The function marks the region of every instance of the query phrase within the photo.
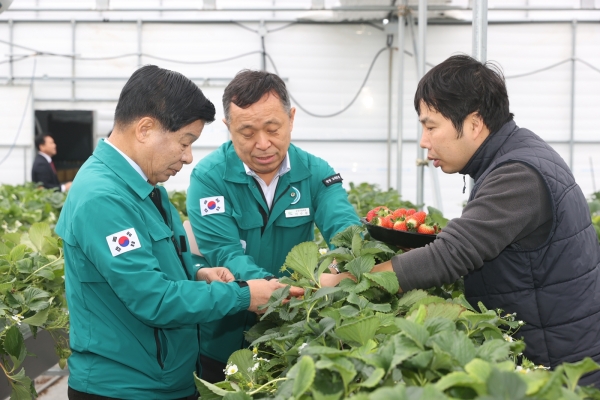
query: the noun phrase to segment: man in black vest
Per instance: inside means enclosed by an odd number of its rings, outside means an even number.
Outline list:
[[[575,362],[589,356],[600,364],[600,247],[585,198],[569,168],[559,154],[533,132],[517,126],[509,109],[509,102],[503,75],[493,64],[484,64],[468,56],[459,55],[451,57],[428,72],[419,83],[413,102],[424,131],[419,145],[428,150],[428,159],[447,174],[459,173],[471,176],[475,183],[461,217],[450,221],[433,243],[394,257],[391,261],[375,266],[374,271],[395,271],[402,291],[439,286],[465,276],[465,295],[473,306],[480,301],[489,309],[501,308],[507,313],[515,313],[525,324],[514,336],[524,338],[526,345],[525,356],[537,364],[554,367],[564,362]],[[600,386],[600,370],[583,377],[579,384]],[[333,285],[344,276],[326,276],[326,285]]]
[[[43,133],[35,136],[35,144],[38,151],[32,167],[32,181],[39,184],[45,188],[50,189],[60,189],[60,191],[64,192],[68,191],[71,185],[71,182],[60,184],[52,158],[57,153],[56,149],[56,145],[53,138],[48,133]]]

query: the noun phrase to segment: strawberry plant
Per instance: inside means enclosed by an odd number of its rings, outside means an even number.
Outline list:
[[[63,194],[48,190],[41,190],[32,185],[14,186],[2,185],[0,189],[0,322],[0,366],[12,389],[11,399],[29,399],[37,396],[31,379],[21,365],[29,354],[25,345],[24,333],[31,333],[35,339],[40,328],[46,330],[55,341],[59,364],[64,367],[70,351],[64,335],[68,328],[68,317],[64,295],[64,264],[61,241],[51,230],[55,223],[65,198]]]
[[[337,248],[321,255],[316,244],[311,242],[299,244],[289,253],[283,268],[291,274],[280,281],[306,289],[304,297],[287,300],[290,288],[279,289],[271,298],[260,320],[246,335],[252,347],[232,353],[227,366],[225,381],[213,385],[196,377],[196,383],[203,399],[250,399],[254,398],[295,399],[513,399],[563,399],[599,398],[600,390],[577,387],[579,377],[600,367],[588,358],[578,363],[562,365],[552,372],[522,359],[523,343],[512,336],[524,324],[513,315],[503,315],[502,310],[488,310],[481,303],[477,312],[458,291],[444,299],[421,289],[398,295],[398,280],[393,272],[370,272],[375,264],[389,259],[396,253],[383,243],[370,240],[361,227],[353,226],[332,239]],[[320,287],[320,277],[334,257],[341,271],[351,271],[357,280],[345,279],[336,287]]]
[[[357,185],[352,182],[349,183],[348,198],[349,202],[355,207],[356,211],[359,216],[365,216],[368,211],[378,206],[385,205],[391,209],[404,208],[408,209],[413,208],[413,209],[417,208],[415,205],[408,201],[401,200],[399,193],[395,189],[390,189],[386,191],[381,190],[376,184],[371,184],[363,182]]]
[[[182,221],[188,220],[186,201],[186,196],[187,198],[186,192],[180,191],[173,191],[169,193],[169,198],[170,202],[174,205],[177,210]]]
[[[593,225],[600,241],[600,191],[592,194],[590,199],[588,203],[590,210]]]

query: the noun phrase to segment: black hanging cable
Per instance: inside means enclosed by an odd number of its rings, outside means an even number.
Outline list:
[[[0,161],[1,166],[8,158],[12,152],[16,145],[21,132],[24,120],[28,110],[29,110],[28,106],[30,102],[33,102],[32,96],[35,74],[37,63],[37,58],[34,58],[33,68],[30,82],[29,89],[26,101],[25,106],[14,140],[5,156]]]
[[[377,60],[380,54],[389,49],[387,46],[380,49],[376,54],[373,59],[365,77],[363,81],[356,94],[349,104],[340,110],[331,114],[317,114],[309,111],[302,106],[290,92],[290,97],[294,102],[296,106],[304,112],[311,116],[319,118],[328,118],[336,116],[341,114],[350,108],[358,98],[368,79],[375,63]],[[273,67],[277,75],[280,75],[276,66],[270,54],[266,52],[265,54],[268,59]]]

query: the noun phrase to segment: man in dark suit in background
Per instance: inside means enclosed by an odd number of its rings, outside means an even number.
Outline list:
[[[68,191],[71,185],[70,181],[63,184],[59,182],[55,167],[52,158],[56,153],[56,145],[52,137],[48,133],[43,133],[35,136],[35,143],[38,153],[34,161],[32,169],[32,181],[39,184],[45,188],[50,189],[56,188],[63,192]]]

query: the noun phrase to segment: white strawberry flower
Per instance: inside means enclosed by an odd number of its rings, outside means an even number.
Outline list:
[[[505,341],[510,342],[514,342],[514,339],[510,336],[506,334],[503,334],[503,337]]]
[[[303,344],[299,346],[298,350],[299,352],[303,350],[308,344],[307,343],[303,343]]]
[[[319,252],[321,255],[325,255],[328,251],[329,250],[325,248],[321,248],[320,247]]]
[[[253,367],[251,369],[252,372],[256,371],[259,367],[260,364],[258,363],[259,362],[255,363]]]
[[[21,325],[21,321],[25,318],[23,317],[19,314],[11,316],[12,319],[17,322],[18,325]]]
[[[224,369],[225,375],[229,376],[234,374],[238,372],[238,368],[237,365],[233,364],[228,364],[226,367],[225,371]]]

